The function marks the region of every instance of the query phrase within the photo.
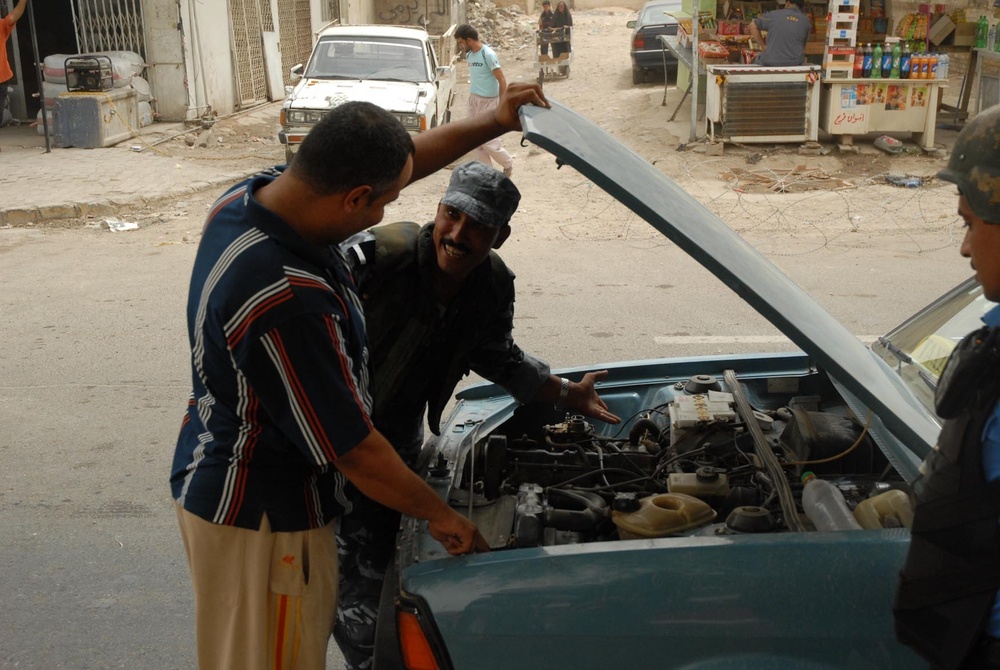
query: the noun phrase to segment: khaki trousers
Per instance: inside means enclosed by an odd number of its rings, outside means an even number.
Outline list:
[[[503,146],[500,138],[495,138],[473,150],[471,158],[492,168],[491,159],[499,165],[501,170],[510,170],[513,166],[513,157]],[[497,108],[499,97],[483,97],[470,93],[467,104],[468,116],[472,117]]]
[[[266,515],[258,531],[210,523],[176,505],[176,512],[188,559],[195,595],[197,651],[200,670],[324,670],[327,648],[335,617],[338,583],[337,549],[333,524],[314,530],[295,532],[271,532]]]

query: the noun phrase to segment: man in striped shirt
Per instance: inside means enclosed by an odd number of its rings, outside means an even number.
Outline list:
[[[187,310],[194,385],[176,447],[170,482],[195,590],[198,658],[200,669],[323,668],[335,609],[338,575],[333,523],[349,503],[342,493],[346,478],[371,498],[411,516],[427,519],[429,532],[454,554],[487,549],[474,524],[453,510],[414,474],[372,424],[368,352],[363,314],[337,243],[381,221],[385,208],[407,184],[439,169],[490,138],[520,127],[516,109],[522,104],[546,105],[537,85],[514,85],[494,113],[454,122],[411,139],[392,114],[366,103],[346,103],[332,110],[309,134],[292,164],[262,173],[228,191],[210,211],[195,261]]]

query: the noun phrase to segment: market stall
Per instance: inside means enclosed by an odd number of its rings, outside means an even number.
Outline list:
[[[665,55],[678,60],[678,87],[685,92],[670,117],[674,118],[688,95],[692,95],[692,140],[697,134],[699,78],[688,73],[707,73],[702,90],[706,92],[706,132],[713,141],[752,142],[817,141],[820,129],[833,136],[843,149],[852,146],[855,136],[873,133],[911,133],[913,141],[926,150],[935,150],[934,134],[941,91],[947,84],[948,54],[941,41],[951,39],[941,26],[951,25],[957,45],[972,21],[986,22],[964,9],[945,15],[945,5],[919,5],[919,12],[903,15],[894,26],[890,21],[891,4],[881,0],[806,0],[804,11],[812,23],[803,66],[775,68],[750,65],[760,49],[750,34],[753,19],[776,7],[777,3],[720,1],[715,11],[704,10],[701,1],[696,14],[679,13],[677,36],[660,37]]]

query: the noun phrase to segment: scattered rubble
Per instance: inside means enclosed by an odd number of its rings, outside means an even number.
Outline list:
[[[530,46],[534,55],[535,33],[538,18],[527,16],[519,5],[498,7],[493,0],[469,0],[467,4],[467,21],[478,31],[483,42],[488,44],[498,51],[502,65],[504,58],[503,52]]]

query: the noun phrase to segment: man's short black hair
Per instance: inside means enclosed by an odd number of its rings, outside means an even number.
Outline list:
[[[789,4],[794,4],[798,9],[802,10],[804,6],[804,0],[787,0],[785,1]]]
[[[454,35],[455,39],[471,39],[479,42],[479,36],[477,30],[468,24],[461,24],[456,29]]]
[[[347,191],[361,185],[371,186],[373,191],[368,200],[377,199],[396,184],[409,156],[416,152],[412,138],[397,118],[386,110],[367,102],[347,102],[332,109],[312,128],[303,141],[289,169],[321,196]]]

